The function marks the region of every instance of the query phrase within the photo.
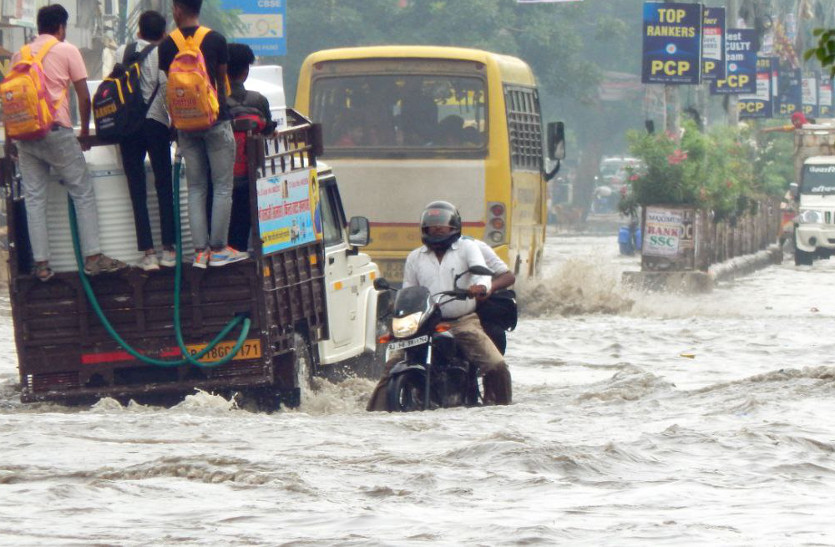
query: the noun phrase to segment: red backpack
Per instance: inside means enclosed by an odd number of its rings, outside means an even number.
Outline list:
[[[248,162],[246,146],[246,137],[250,134],[259,134],[266,128],[266,121],[261,111],[257,106],[260,96],[257,92],[247,91],[243,101],[239,101],[232,96],[226,97],[232,119],[233,130],[236,143],[236,153],[233,174],[236,179],[248,176]]]

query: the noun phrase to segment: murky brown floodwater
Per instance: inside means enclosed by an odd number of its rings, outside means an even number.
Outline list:
[[[618,257],[615,237],[550,237],[546,279],[523,294],[527,309],[509,343],[508,359],[513,373],[515,404],[505,408],[452,409],[405,415],[371,414],[362,411],[373,382],[355,379],[308,395],[300,410],[266,415],[237,410],[221,398],[199,393],[173,409],[119,405],[110,399],[85,409],[20,404],[10,317],[0,315],[0,447],[0,544],[342,544],[593,544],[624,545],[709,543],[739,545],[832,544],[835,540],[835,419],[835,262],[820,262],[810,269],[797,269],[790,263],[767,269],[707,295],[692,297],[625,293],[618,282],[623,269],[637,269],[637,259]]]

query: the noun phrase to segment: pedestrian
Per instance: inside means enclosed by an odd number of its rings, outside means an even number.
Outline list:
[[[173,15],[177,27],[159,46],[160,68],[169,76],[166,92],[169,114],[177,131],[178,143],[185,162],[188,187],[188,204],[191,233],[195,249],[193,267],[221,266],[248,258],[248,254],[234,249],[227,244],[232,201],[233,167],[235,156],[235,144],[228,107],[226,103],[228,50],[226,38],[218,32],[200,26],[199,17],[203,0],[173,0]],[[177,102],[178,98],[189,91],[185,86],[179,88],[180,77],[184,83],[188,77],[204,70],[207,78],[200,77],[190,80],[207,88],[200,91],[210,95],[199,98],[207,103]],[[201,55],[193,59],[194,71],[189,75],[178,67],[172,73],[171,68],[179,54],[197,48]],[[206,115],[206,103],[213,111],[208,113],[209,125],[195,129],[190,122],[197,118],[178,115],[195,104],[199,105],[191,114]],[[213,191],[211,227],[208,226],[207,202],[210,183]]]
[[[272,121],[268,99],[259,92],[245,89],[244,83],[249,75],[249,68],[256,60],[251,48],[245,44],[233,43],[228,45],[228,73],[230,81],[231,91],[228,102],[233,123],[234,134],[236,142],[236,155],[234,167],[234,181],[232,199],[232,208],[228,239],[231,247],[241,251],[248,250],[251,227],[250,194],[248,160],[246,153],[246,139],[249,134],[256,133],[268,136],[275,131],[276,123]]]
[[[30,241],[35,265],[33,275],[41,281],[48,281],[53,275],[49,262],[49,249],[47,229],[47,188],[51,169],[60,178],[72,199],[76,210],[85,272],[90,275],[120,270],[126,264],[101,254],[95,192],[83,152],[89,148],[89,144],[82,145],[72,129],[68,93],[71,84],[76,92],[81,127],[79,137],[83,139],[89,136],[89,126],[91,110],[90,96],[87,85],[87,71],[79,49],[65,41],[68,18],[68,11],[59,3],[40,8],[37,14],[38,36],[13,56],[12,66],[24,57],[37,57],[45,51],[42,62],[47,98],[54,106],[53,122],[42,137],[31,140],[15,139],[16,153],[10,138],[8,119],[6,125],[6,155],[12,157],[18,156]]]
[[[159,68],[159,45],[165,37],[166,20],[158,11],[149,10],[142,13],[139,18],[138,38],[134,44],[120,47],[115,56],[127,67],[136,54],[150,48],[140,66],[140,88],[147,111],[143,124],[137,133],[120,141],[122,162],[128,182],[134,217],[138,250],[144,253],[139,264],[145,271],[158,270],[160,266],[171,267],[176,266],[172,176],[169,121],[165,101],[166,75]],[[146,153],[150,159],[158,203],[163,255],[158,259],[154,246],[147,205],[147,193],[145,163]]]

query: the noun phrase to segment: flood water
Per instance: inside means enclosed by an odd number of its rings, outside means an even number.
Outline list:
[[[550,236],[543,282],[522,294],[525,312],[509,341],[507,357],[514,379],[514,404],[508,407],[439,410],[401,415],[363,411],[372,381],[352,380],[307,394],[300,409],[269,414],[242,411],[220,397],[198,393],[170,410],[104,400],[91,408],[20,404],[11,322],[5,301],[0,324],[0,541],[9,545],[55,544],[418,545],[643,544],[816,545],[835,543],[835,335],[835,260],[797,269],[790,260],[699,296],[631,293],[620,287],[620,272],[638,268],[638,258],[619,257],[615,237]]]

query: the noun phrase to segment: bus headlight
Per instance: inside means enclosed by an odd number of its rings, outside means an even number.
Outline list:
[[[417,332],[420,322],[422,312],[417,312],[401,318],[392,318],[392,329],[393,333],[396,338],[402,338],[411,336]]]
[[[799,223],[804,224],[819,224],[823,222],[823,215],[821,211],[815,210],[807,210],[801,211],[797,218]]]

